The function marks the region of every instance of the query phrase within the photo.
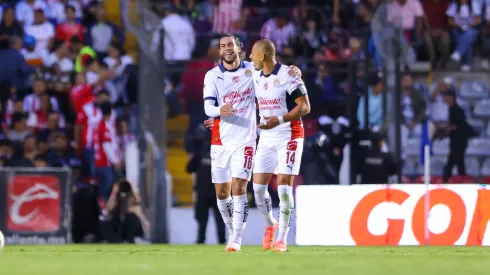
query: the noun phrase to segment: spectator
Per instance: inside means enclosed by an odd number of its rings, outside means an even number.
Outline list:
[[[20,91],[24,89],[27,78],[33,73],[34,73],[34,69],[26,63],[25,59],[19,51],[11,47],[15,44],[15,39],[10,41],[8,40],[0,40],[0,60],[3,60],[0,64],[0,82],[5,81],[10,81],[17,90]]]
[[[58,64],[61,73],[70,73],[74,71],[74,65],[73,61],[69,57],[69,47],[67,42],[63,41],[57,41],[53,46],[52,51],[45,59],[43,65],[48,68]]]
[[[23,24],[24,27],[31,25],[34,21],[34,10],[37,9],[41,9],[45,12],[47,12],[48,8],[45,1],[41,0],[23,0],[19,2],[18,2],[16,6],[15,7],[16,19]]]
[[[444,172],[443,176],[444,182],[447,182],[452,173],[453,168],[456,164],[458,168],[458,175],[466,175],[465,164],[465,153],[468,143],[468,139],[470,136],[470,127],[467,122],[464,110],[457,104],[456,95],[453,89],[450,89],[443,92],[445,102],[449,107],[449,125],[446,129],[446,133],[449,135],[450,143],[450,152],[448,156],[447,162],[444,168]]]
[[[288,21],[288,16],[284,14],[277,12],[272,18],[266,21],[262,27],[260,36],[264,39],[268,39],[274,42],[277,52],[281,52],[284,45],[288,44],[289,41],[296,33],[295,27],[293,23]]]
[[[420,137],[421,131],[421,123],[426,120],[426,103],[424,98],[419,92],[414,89],[412,75],[408,72],[403,74],[401,82],[402,84],[402,103],[401,101],[403,127],[402,130],[404,133],[406,130],[408,135],[413,134]]]
[[[27,126],[26,121],[26,115],[23,113],[14,113],[12,117],[12,125],[7,134],[9,140],[16,142],[23,142],[26,137],[30,135],[30,132]]]
[[[317,20],[311,16],[304,21],[306,21],[304,25],[304,31],[299,38],[301,38],[299,42],[303,45],[302,47],[303,53],[305,58],[312,58],[315,51],[324,49],[323,48],[326,44],[328,40],[328,36],[319,25]]]
[[[71,101],[72,105],[76,114],[80,113],[85,105],[93,101],[94,99],[94,93],[92,85],[86,83],[86,78],[84,73],[78,73],[74,75],[74,79],[72,80],[73,86],[70,93]]]
[[[98,180],[99,186],[98,198],[107,201],[111,188],[115,173],[119,172],[121,168],[121,158],[119,150],[117,147],[116,133],[112,119],[112,110],[109,102],[105,102],[100,105],[100,109],[102,114],[102,118],[98,124],[94,138],[95,160],[95,175]]]
[[[364,37],[368,35],[371,31],[371,20],[373,16],[373,9],[372,5],[368,2],[363,1],[359,3],[358,8],[356,14],[354,18],[354,23],[353,30],[354,34],[360,37]]]
[[[98,124],[102,118],[102,114],[98,106],[109,101],[109,97],[108,92],[102,91],[97,94],[97,96],[94,101],[86,104],[82,107],[82,111],[78,112],[77,115],[74,132],[75,147],[79,149],[79,153],[83,153],[84,159],[87,163],[88,169],[88,177],[94,177],[95,172],[94,155],[94,138],[96,134]]]
[[[212,32],[217,35],[230,33],[234,34],[240,32],[245,22],[244,12],[242,9],[242,0],[227,0],[217,1],[212,1],[214,8],[213,25]]]
[[[34,67],[39,67],[41,66],[48,55],[48,51],[44,48],[42,48],[36,47],[36,42],[34,37],[30,35],[26,35],[24,38],[24,47],[20,51],[24,57],[27,63],[28,64]]]
[[[37,156],[34,160],[34,164],[36,168],[46,168],[48,167],[48,163],[46,159],[45,158],[41,156]]]
[[[175,9],[172,5],[166,4],[162,7],[163,18],[158,30],[154,33],[152,47],[153,52],[157,50],[161,39],[161,28],[166,36],[163,38],[164,44],[164,49],[165,59],[170,62],[181,61],[186,61],[191,59],[192,53],[195,47],[196,40],[194,31],[190,22],[183,17],[175,13]]]
[[[193,138],[196,127],[202,123],[207,117],[204,112],[203,105],[203,100],[202,93],[205,74],[210,70],[216,66],[216,63],[219,58],[219,39],[213,39],[208,47],[196,47],[196,60],[188,63],[184,71],[181,75],[181,87],[178,95],[184,102],[190,118],[189,125],[186,133],[185,142],[185,148],[188,153],[194,153]],[[201,53],[203,49],[207,49],[207,52]]]
[[[24,110],[29,113],[32,113],[37,111],[40,110],[41,106],[41,98],[46,92],[46,84],[44,80],[40,79],[36,79],[34,82],[33,87],[33,94],[27,95],[24,99]],[[55,97],[50,97],[50,102],[53,110],[57,111],[59,110],[59,106],[57,101]]]
[[[125,89],[124,84],[123,73],[125,72],[128,65],[132,65],[134,63],[133,58],[129,55],[125,54],[125,52],[121,45],[113,42],[109,48],[108,56],[104,58],[103,62],[108,65],[108,69],[114,74],[111,74],[112,79],[110,80],[110,84],[115,86],[112,90],[111,97],[111,103],[115,103],[122,99],[126,102],[127,100],[125,92],[124,94]],[[105,88],[108,89],[108,87]]]
[[[46,127],[39,131],[37,135],[40,141],[47,141],[52,139],[53,134],[62,132],[63,129],[59,126],[63,124],[60,124],[60,119],[62,115],[56,112],[52,112],[48,114],[47,120]],[[46,148],[49,149],[49,147]]]
[[[84,40],[87,45],[91,45],[95,51],[98,59],[101,60],[106,56],[109,47],[114,38],[115,38],[120,45],[124,44],[124,36],[122,32],[114,24],[106,20],[107,13],[106,9],[104,5],[99,5],[96,10],[96,22],[92,25],[87,27],[85,38]]]
[[[48,51],[51,47],[53,42],[53,38],[55,37],[55,30],[53,24],[46,20],[44,15],[44,11],[41,9],[35,9],[35,16],[33,24],[25,27],[26,34],[31,35],[35,38],[36,44],[36,50]]]
[[[14,153],[13,146],[12,148],[12,143],[9,139],[5,138],[4,138],[0,140],[0,158],[3,162],[4,163],[6,162],[13,157]]]
[[[451,56],[452,61],[462,62],[461,70],[467,72],[471,70],[471,66],[473,51],[473,45],[478,35],[477,27],[481,24],[482,7],[480,2],[476,0],[458,0],[450,4],[447,10],[446,14],[449,18],[449,25],[452,29],[453,38],[456,42],[456,49]]]
[[[416,40],[421,39],[422,35],[422,20],[424,13],[422,6],[419,0],[395,0],[388,5],[388,21],[402,28],[404,32],[405,37],[408,42]],[[416,39],[413,39],[414,34]]]
[[[42,94],[40,97],[40,108],[34,112],[30,111],[27,121],[27,125],[31,130],[33,132],[39,132],[47,128],[48,124],[48,119],[51,114],[56,115],[58,120],[58,128],[65,128],[65,119],[63,115],[54,111],[50,100],[50,96],[46,94]]]
[[[426,15],[424,19],[425,25],[423,33],[423,40],[433,68],[439,69],[443,69],[449,57],[450,45],[450,38],[447,30],[448,24],[447,22],[446,11],[449,5],[449,1],[445,0],[424,0],[423,5],[424,11]],[[436,57],[436,49],[440,55],[439,61]]]
[[[433,83],[429,89],[429,99],[430,103],[429,108],[430,120],[437,125],[436,127],[440,126],[445,127],[449,119],[449,112],[447,104],[445,104],[442,94],[445,91],[452,88],[453,80],[449,77],[440,77],[437,82]]]
[[[50,167],[68,167],[74,169],[80,168],[81,164],[80,160],[75,155],[71,148],[68,146],[68,142],[67,138],[64,133],[57,132],[59,133],[55,133],[51,140],[53,141],[53,147],[48,154],[48,163]]]
[[[70,5],[65,7],[66,18],[62,21],[58,21],[59,23],[56,28],[56,39],[65,41],[69,42],[73,36],[78,37],[81,42],[83,39],[83,26],[76,21],[76,11],[75,7]]]
[[[426,103],[424,98],[419,92],[414,89],[412,76],[409,72],[405,72],[402,77],[401,81],[402,87],[402,96],[401,107],[402,111],[401,140],[402,148],[404,148],[407,143],[410,136],[420,136],[422,133],[422,124],[426,119]]]
[[[52,20],[54,24],[58,24],[64,21],[69,17],[68,12],[73,12],[73,19],[77,19],[77,20],[81,19],[82,15],[82,11],[79,3],[75,0],[57,0],[55,1],[51,1],[48,5],[50,13],[48,17]]]
[[[5,9],[4,8],[2,20],[0,26],[0,38],[3,39],[9,39],[9,37],[15,36],[20,37],[24,37],[24,30],[22,25],[16,20],[15,21],[15,16],[13,8],[9,7]]]
[[[382,108],[382,92],[384,91],[384,87],[382,79],[376,74],[369,78],[368,99],[368,108],[369,120],[366,124],[365,111],[365,105],[364,101],[366,100],[365,96],[362,96],[359,101],[357,112],[357,117],[359,124],[359,129],[366,129],[366,125],[370,129],[377,127],[381,127],[383,123]]]
[[[71,51],[75,54],[76,58],[75,63],[75,72],[79,73],[83,71],[83,63],[90,58],[95,59],[96,57],[96,53],[92,47],[88,46],[85,45],[77,36],[73,36],[71,39],[70,43],[71,47]]]

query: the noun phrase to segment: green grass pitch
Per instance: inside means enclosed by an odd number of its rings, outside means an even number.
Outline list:
[[[127,245],[69,245],[65,246],[7,246],[0,255],[0,275],[33,275],[37,274],[56,275],[143,275],[147,274],[170,275],[246,275],[296,274],[301,275],[319,274],[344,275],[485,275],[490,274],[490,248],[472,247],[305,247],[289,246],[290,252],[285,253],[265,252],[261,247],[251,246],[242,246],[242,252],[228,253],[223,251],[224,246],[180,246],[158,245],[143,246]]]

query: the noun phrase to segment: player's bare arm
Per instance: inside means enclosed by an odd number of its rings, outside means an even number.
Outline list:
[[[264,117],[265,122],[259,125],[258,128],[268,130],[266,129],[271,129],[277,126],[282,123],[298,119],[310,113],[310,103],[307,95],[298,97],[295,101],[296,103],[296,107],[292,109],[289,113],[285,115],[280,118],[276,116]]]

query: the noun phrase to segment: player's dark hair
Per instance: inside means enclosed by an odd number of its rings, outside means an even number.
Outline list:
[[[222,38],[224,38],[228,37],[233,38],[234,41],[237,46],[238,48],[239,46],[239,51],[238,58],[239,56],[240,60],[244,60],[246,56],[246,54],[243,50],[243,46],[244,46],[239,37],[236,36],[232,34],[224,34],[219,37],[220,42]],[[222,62],[221,58],[220,61],[221,62]]]

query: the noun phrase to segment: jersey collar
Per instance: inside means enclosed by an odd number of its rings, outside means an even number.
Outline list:
[[[277,75],[281,67],[281,65],[278,61],[275,65],[274,70],[270,73],[272,74],[264,75],[262,71],[261,70],[261,74],[260,75],[265,77],[269,77],[271,75]]]
[[[241,68],[245,68],[245,65],[244,61],[241,60],[240,62],[240,66],[235,69],[231,70],[226,69],[222,63],[219,64],[219,67],[220,69],[223,73],[227,71],[230,72],[236,72],[237,70]]]

